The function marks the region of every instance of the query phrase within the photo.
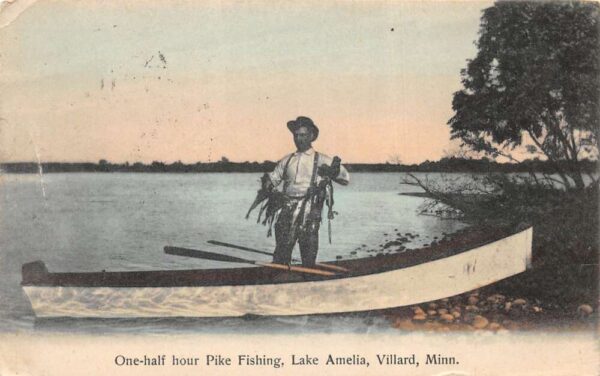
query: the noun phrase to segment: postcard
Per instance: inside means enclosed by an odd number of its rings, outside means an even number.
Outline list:
[[[599,370],[597,332],[598,290],[598,149],[600,89],[599,4],[592,2],[392,1],[56,1],[0,1],[0,375],[308,375],[597,375]]]

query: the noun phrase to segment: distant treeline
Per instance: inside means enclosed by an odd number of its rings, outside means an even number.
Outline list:
[[[217,162],[186,164],[179,162],[168,164],[156,161],[149,164],[145,164],[138,162],[131,164],[127,162],[123,164],[111,163],[105,160],[101,160],[97,163],[78,163],[46,162],[41,164],[42,173],[73,172],[128,172],[151,173],[167,172],[180,173],[240,172],[248,172],[255,173],[272,171],[275,165],[273,161],[255,162],[232,162],[224,159]],[[350,172],[531,172],[555,173],[555,167],[547,161],[529,160],[519,163],[500,163],[486,159],[444,158],[438,161],[426,161],[419,164],[406,165],[402,164],[381,163],[377,164],[355,163],[345,165]],[[33,162],[0,163],[0,169],[6,173],[40,173],[40,165]],[[583,160],[577,165],[584,172],[596,172],[598,168],[597,161]],[[563,169],[567,170],[572,167],[565,162]]]

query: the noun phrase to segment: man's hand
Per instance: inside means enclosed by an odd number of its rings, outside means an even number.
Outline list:
[[[322,177],[327,177],[332,178],[332,170],[331,166],[327,165],[322,165],[318,167],[318,175]]]
[[[323,165],[319,166],[318,171],[317,171],[319,175],[320,176],[325,178],[326,177],[332,180],[333,180],[339,175],[340,169],[340,165],[341,159],[337,156],[333,158],[333,160],[331,166],[327,165]]]
[[[261,190],[269,191],[273,189],[274,186],[269,177],[267,173],[265,173],[261,178]]]

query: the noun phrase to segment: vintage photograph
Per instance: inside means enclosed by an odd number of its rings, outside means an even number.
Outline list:
[[[598,374],[597,343],[599,220],[598,144],[600,128],[600,4],[589,1],[172,1],[4,1],[0,3],[0,336],[7,345],[0,358],[0,374],[68,374],[81,371],[133,374],[391,374],[528,374]],[[542,355],[511,370],[512,354],[537,348]],[[215,347],[180,355],[178,337]],[[75,369],[56,360],[74,349]],[[95,343],[102,350],[81,352]],[[15,352],[16,343],[29,350]]]

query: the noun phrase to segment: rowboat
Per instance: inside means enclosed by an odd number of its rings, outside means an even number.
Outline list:
[[[492,283],[525,271],[531,265],[533,229],[486,231],[440,243],[418,250],[324,263],[348,272],[316,274],[300,273],[263,266],[216,269],[68,273],[51,273],[41,261],[24,264],[22,270],[22,286],[37,317],[86,317],[109,318],[146,317],[227,317],[249,315],[270,315],[279,316],[369,311],[411,305],[457,295]]]

